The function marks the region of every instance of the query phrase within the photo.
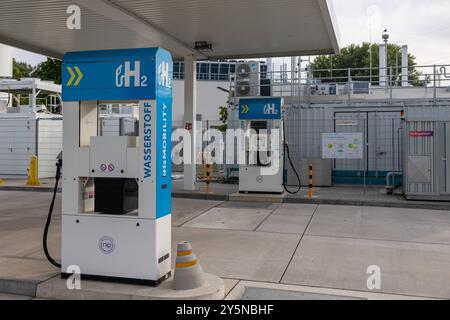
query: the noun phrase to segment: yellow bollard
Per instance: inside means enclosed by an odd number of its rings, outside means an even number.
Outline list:
[[[4,182],[0,177],[0,186],[4,184]]]
[[[211,166],[210,164],[206,164],[205,166],[206,176],[206,193],[210,193],[211,192],[210,188],[211,180]]]
[[[309,187],[308,198],[311,199],[313,198],[313,167],[311,162],[309,165]]]
[[[202,159],[204,170],[206,186],[205,191],[207,193],[211,193],[211,180],[213,168],[212,165],[212,160],[211,153],[209,152],[203,152],[202,155]]]
[[[40,186],[41,184],[38,177],[38,158],[36,155],[32,155],[30,160],[29,177],[28,175],[27,185],[30,186]]]

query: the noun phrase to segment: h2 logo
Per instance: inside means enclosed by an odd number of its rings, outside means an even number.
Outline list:
[[[119,66],[116,70],[116,87],[123,87],[127,88],[130,87],[131,77],[135,78],[134,79],[133,86],[136,87],[147,87],[147,76],[143,75],[141,78],[140,69],[140,61],[134,61],[134,70],[131,70],[131,61],[125,61],[124,64],[119,65]]]
[[[169,72],[169,63],[164,61],[160,63],[158,67],[158,85],[163,87],[170,88],[171,88],[171,80]]]
[[[278,110],[276,108],[275,104],[271,103],[273,104],[266,104],[264,107],[264,114],[267,115],[276,115],[278,114]]]

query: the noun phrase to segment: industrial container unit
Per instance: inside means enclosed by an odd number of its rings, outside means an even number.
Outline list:
[[[391,173],[401,174],[402,167],[401,160],[401,117],[402,107],[389,107],[387,108],[366,108],[358,110],[336,108],[334,111],[334,132],[339,133],[354,133],[358,132],[363,134],[366,145],[364,149],[364,155],[363,159],[339,159],[334,161],[334,175],[333,179],[335,183],[352,184],[365,183],[371,185],[384,185],[386,182],[386,176]]]
[[[56,158],[62,149],[62,116],[49,114],[45,105],[38,104],[38,101],[45,100],[49,109],[54,111],[60,108],[60,102],[61,86],[49,81],[45,81],[34,78],[23,78],[19,80],[6,78],[0,80],[0,93],[6,94],[8,98],[7,103],[3,103],[3,109],[0,105],[0,178],[27,178],[31,155],[38,155],[38,178],[55,177],[55,169]],[[23,98],[28,96],[28,104],[22,104]],[[14,103],[17,107],[11,107]]]
[[[290,147],[292,158],[303,175],[302,181],[307,181],[308,162],[313,162],[314,185],[321,186],[330,186],[334,184],[343,184],[356,185],[365,183],[371,185],[385,185],[388,172],[398,172],[402,171],[401,154],[401,140],[400,131],[402,107],[373,107],[367,106],[349,107],[344,105],[331,104],[306,107],[293,105],[286,107],[286,137]],[[362,133],[366,144],[363,159],[322,159],[322,133]],[[287,170],[288,183],[296,181],[291,169]]]
[[[321,137],[322,133],[326,133],[333,132],[333,108],[329,107],[321,107],[305,108],[294,105],[286,106],[285,114],[286,140],[289,146],[291,158],[300,176],[303,185],[307,185],[309,178],[309,164],[313,164],[313,173],[314,177],[313,182],[313,186],[327,187],[332,186],[332,161],[328,159],[321,159]],[[297,182],[297,178],[292,168],[285,163],[288,186],[294,186]]]
[[[404,159],[405,163],[404,168],[404,191],[407,199],[418,200],[439,200],[441,201],[450,200],[450,106],[439,106],[425,109],[420,107],[411,107],[406,109],[406,120],[404,124]]]
[[[45,178],[54,177],[56,158],[62,149],[62,116],[41,113],[25,112],[23,113],[0,113],[0,177],[5,178],[18,178],[22,179],[27,177],[30,163],[30,158],[33,154],[38,156],[38,172],[39,178]]]

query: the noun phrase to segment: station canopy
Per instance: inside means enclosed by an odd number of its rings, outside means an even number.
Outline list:
[[[91,50],[149,47],[161,47],[171,51],[176,60],[188,55],[194,55],[199,59],[221,59],[310,55],[335,53],[339,51],[338,37],[331,3],[326,0],[74,0],[0,0],[0,42],[23,49],[57,58],[61,58],[65,52]],[[76,3],[81,9],[81,30],[70,30],[65,26],[68,18],[67,8]],[[205,41],[212,45],[212,50],[195,50],[195,43]]]

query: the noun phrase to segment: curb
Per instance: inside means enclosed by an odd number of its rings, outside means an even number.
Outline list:
[[[324,199],[318,198],[312,199],[300,198],[286,197],[280,201],[276,201],[276,203],[303,204],[315,204],[349,206],[361,206],[376,207],[393,208],[416,209],[443,210],[450,210],[450,204],[442,204],[438,202],[425,204],[412,201],[402,203],[358,200],[354,201],[350,200],[330,199]],[[195,193],[187,192],[172,192],[172,198],[201,200],[224,201],[237,201],[258,202],[262,199],[253,197],[248,197],[241,199],[237,197],[231,197],[233,194],[225,195],[196,192]],[[1,186],[0,191],[13,191],[36,192],[44,192],[46,193],[53,192],[53,188],[49,187],[29,187],[25,186],[21,187],[17,186]],[[61,188],[58,188],[58,193],[61,193]]]
[[[193,199],[198,200],[207,200],[224,201],[228,201],[230,196],[226,195],[213,194],[199,193],[195,193],[179,192],[175,192],[171,194],[173,198]]]
[[[360,200],[354,201],[350,200],[328,199],[313,199],[289,198],[285,198],[284,203],[297,204],[316,204],[329,205],[352,206],[381,207],[386,208],[420,209],[437,210],[450,210],[450,204],[441,204],[435,203],[425,204],[412,202],[398,203],[385,202],[373,201]]]
[[[66,286],[66,281],[56,277],[39,284],[36,293],[37,298],[64,300],[223,300],[225,296],[225,289],[223,280],[216,276],[205,273],[205,284],[200,288],[189,290],[181,290],[177,291],[172,289],[173,277],[170,278],[157,287],[153,287],[93,281],[83,280],[80,290],[68,290]]]
[[[31,297],[35,297],[36,295],[38,285],[42,282],[38,281],[28,280],[10,279],[0,279],[0,293],[27,296]]]
[[[53,187],[32,187],[22,186],[24,187],[18,186],[1,186],[0,189],[0,191],[15,191],[34,192],[46,192],[46,193],[55,191]],[[61,193],[62,189],[63,188],[58,188],[56,192]]]

